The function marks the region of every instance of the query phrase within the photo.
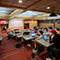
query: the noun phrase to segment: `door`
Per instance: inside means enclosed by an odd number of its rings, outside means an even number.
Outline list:
[[[24,23],[24,29],[29,28],[29,23]]]

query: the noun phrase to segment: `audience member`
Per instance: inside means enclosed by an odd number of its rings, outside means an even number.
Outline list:
[[[50,31],[51,33],[49,37],[50,43],[52,43],[53,41],[54,45],[53,46],[48,48],[47,50],[50,58],[53,60],[54,58],[52,57],[55,57],[54,53],[58,53],[59,55],[60,51],[60,39],[58,38],[60,38],[59,34],[57,34],[55,30],[52,30]],[[53,35],[54,37],[51,39],[51,38]]]
[[[40,31],[40,37],[35,39],[35,44],[34,42],[35,48],[36,50],[37,46],[36,40],[41,39],[43,37],[43,33],[44,32]]]
[[[38,33],[38,29],[35,29],[34,33]]]
[[[58,31],[57,34],[60,34],[60,29],[58,27],[57,30]]]

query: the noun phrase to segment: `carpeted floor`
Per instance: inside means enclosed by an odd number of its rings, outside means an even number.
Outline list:
[[[19,42],[15,42],[17,41],[12,39],[8,40],[8,36],[7,33],[3,32],[2,33],[2,34],[4,38],[1,44],[0,49],[0,60],[31,60],[32,49],[34,49],[32,47],[28,47],[28,46],[25,47],[21,46],[20,48],[16,48],[15,45],[15,44],[20,43],[21,43],[21,41]],[[47,51],[45,51],[39,55],[41,56],[37,58],[39,58],[39,60],[45,60],[45,58],[49,57]]]

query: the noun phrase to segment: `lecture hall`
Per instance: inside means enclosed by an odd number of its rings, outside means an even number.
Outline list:
[[[0,0],[0,60],[60,60],[60,0]]]

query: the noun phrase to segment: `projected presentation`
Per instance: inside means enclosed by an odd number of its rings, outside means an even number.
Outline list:
[[[12,19],[14,20],[10,20],[10,27],[19,27],[23,26],[23,20],[21,19]]]

